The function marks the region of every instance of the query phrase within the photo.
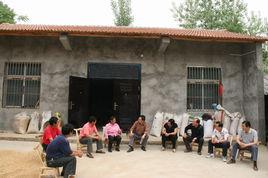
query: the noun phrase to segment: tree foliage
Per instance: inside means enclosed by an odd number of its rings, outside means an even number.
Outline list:
[[[171,9],[174,18],[180,27],[187,28],[217,29],[223,29],[227,30],[231,32],[243,33],[251,35],[261,35],[268,36],[268,26],[267,19],[261,17],[260,12],[259,14],[253,13],[255,12],[248,13],[247,8],[247,4],[245,4],[243,0],[183,0],[178,5],[173,2],[173,8]],[[268,49],[267,44],[264,44],[263,51],[263,59],[265,66],[267,73],[268,71]]]
[[[28,21],[28,17],[26,16],[19,15],[14,12],[14,10],[9,7],[1,1],[0,2],[0,24],[4,23],[8,23],[13,24],[18,22],[19,21]]]
[[[111,5],[114,15],[114,24],[117,26],[129,26],[134,21],[134,17],[132,16],[131,5],[131,0],[111,0]]]

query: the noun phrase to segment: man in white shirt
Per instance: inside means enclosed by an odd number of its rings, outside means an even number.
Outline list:
[[[227,151],[230,146],[230,142],[228,140],[228,135],[229,137],[228,130],[225,128],[223,128],[223,124],[221,122],[217,121],[215,124],[215,128],[212,135],[212,139],[208,141],[208,154],[207,158],[214,157],[213,150],[213,146],[215,146],[217,148],[222,148],[223,152],[223,156],[222,158],[225,163],[226,161]]]

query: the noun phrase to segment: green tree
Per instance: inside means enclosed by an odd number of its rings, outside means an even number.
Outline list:
[[[268,26],[267,19],[261,17],[261,15],[253,12],[248,13],[247,8],[247,4],[245,4],[243,0],[183,0],[179,5],[172,3],[173,6],[171,10],[174,18],[180,27],[187,28],[217,29],[225,29],[232,32],[243,33],[251,35],[260,35],[267,36]],[[268,74],[268,49],[267,44],[263,44],[263,60],[265,65],[264,68]]]
[[[131,7],[131,0],[111,0],[111,5],[114,15],[114,24],[117,26],[129,26],[134,21],[134,17],[132,16]]]
[[[0,24],[5,23],[9,23],[13,24],[19,21],[28,21],[28,17],[26,16],[22,16],[15,13],[14,10],[9,7],[1,1],[0,2]]]
[[[180,26],[186,28],[193,28],[214,29],[225,29],[229,31],[243,33],[245,24],[243,20],[244,20],[247,10],[247,6],[240,0],[185,0],[177,6],[173,1],[173,8],[170,10],[173,12],[173,16]]]

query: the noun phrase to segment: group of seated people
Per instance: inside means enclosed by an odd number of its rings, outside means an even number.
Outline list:
[[[61,175],[65,178],[74,177],[76,169],[76,160],[75,156],[82,157],[83,153],[82,150],[72,151],[67,137],[72,136],[74,129],[71,124],[64,124],[60,131],[57,117],[52,117],[49,121],[49,126],[46,127],[44,131],[42,145],[46,154],[46,159],[48,167],[63,167]],[[258,146],[258,140],[257,131],[251,128],[251,125],[249,121],[245,121],[242,123],[242,127],[237,136],[236,143],[233,145],[231,159],[226,163],[230,164],[235,162],[238,149],[247,149],[252,153],[253,167],[254,170],[258,170],[257,166]],[[79,142],[87,145],[87,151],[86,156],[90,158],[94,158],[92,154],[93,152],[92,144],[96,141],[97,148],[96,153],[105,153],[103,150],[103,143],[102,138],[98,132],[96,125],[97,119],[92,115],[80,131]],[[197,143],[198,147],[197,151],[198,155],[202,155],[202,149],[204,141],[204,130],[198,118],[195,118],[192,123],[187,126],[184,131],[183,139],[186,149],[184,152],[191,152],[193,144]],[[211,140],[208,141],[208,153],[207,157],[214,157],[213,151],[213,147],[222,148],[222,156],[224,162],[226,161],[228,148],[231,146],[228,140],[229,135],[227,129],[223,128],[222,122],[216,121]],[[129,136],[129,148],[126,152],[130,152],[134,151],[134,146],[135,140],[138,140],[140,145],[141,150],[146,151],[146,146],[149,136],[148,127],[145,121],[145,116],[141,114],[130,129]],[[120,152],[121,134],[122,132],[119,126],[116,122],[116,118],[112,116],[109,123],[105,127],[104,138],[108,140],[108,152],[112,152],[113,143],[115,143],[115,150]],[[171,141],[172,145],[172,151],[176,153],[176,144],[178,137],[178,126],[173,119],[169,119],[164,125],[161,133],[162,139],[162,150],[166,150],[166,141]]]

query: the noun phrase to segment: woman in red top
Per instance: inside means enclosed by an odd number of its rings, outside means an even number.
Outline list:
[[[58,126],[58,118],[56,117],[51,117],[48,122],[49,122],[49,124],[44,130],[42,141],[42,145],[45,152],[46,150],[46,149],[49,143],[52,142],[53,139],[57,136],[61,134],[61,132]]]

